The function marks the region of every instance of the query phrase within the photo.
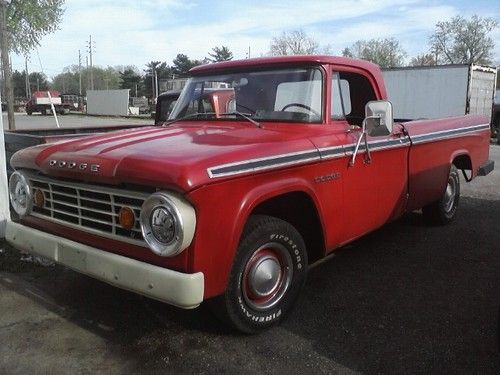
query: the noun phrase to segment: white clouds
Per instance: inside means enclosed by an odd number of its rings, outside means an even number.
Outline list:
[[[230,1],[134,0],[66,0],[66,11],[60,31],[43,39],[40,54],[47,75],[53,75],[61,71],[64,66],[77,63],[78,49],[85,53],[85,45],[90,33],[96,42],[95,63],[99,65],[137,65],[141,70],[146,62],[153,60],[171,61],[179,53],[184,53],[190,57],[201,59],[216,45],[226,45],[232,50],[236,58],[244,58],[250,45],[252,57],[267,53],[271,38],[284,30],[303,29],[324,45],[331,44],[333,53],[340,53],[341,49],[359,39],[397,37],[411,56],[427,49],[427,40],[437,21],[447,19],[459,12],[459,5],[431,5],[425,0],[337,0],[294,1],[256,0],[251,3],[234,0]],[[23,64],[21,59],[14,57],[14,68],[20,68]],[[32,62],[32,69],[39,70],[39,65]],[[482,13],[482,9],[476,7],[475,12]],[[500,54],[497,45],[496,56]]]

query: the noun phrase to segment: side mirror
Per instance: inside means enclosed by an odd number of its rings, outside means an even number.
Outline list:
[[[365,118],[362,124],[362,131],[357,142],[350,162],[350,166],[354,166],[356,157],[358,153],[361,142],[364,140],[365,148],[365,163],[371,163],[371,155],[367,139],[367,135],[375,137],[378,136],[386,136],[392,134],[393,124],[393,114],[391,102],[384,100],[379,101],[371,101],[366,104],[365,109]]]
[[[365,125],[367,134],[371,136],[384,136],[388,135],[392,133],[393,125],[393,116],[392,103],[386,100],[382,100],[378,101],[371,101],[366,104],[365,109]]]

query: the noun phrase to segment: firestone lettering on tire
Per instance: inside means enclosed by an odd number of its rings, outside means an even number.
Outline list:
[[[270,236],[270,240],[276,241],[277,240],[281,240],[290,245],[293,251],[293,255],[295,256],[297,263],[297,269],[302,269],[303,267],[302,263],[302,259],[300,255],[299,256],[300,252],[296,244],[287,236],[280,234],[271,234]]]
[[[264,323],[270,322],[277,319],[281,316],[282,312],[282,311],[283,310],[279,309],[277,311],[265,316],[257,316],[253,314],[246,309],[242,299],[243,298],[239,297],[238,298],[239,305],[246,317],[255,322]]]

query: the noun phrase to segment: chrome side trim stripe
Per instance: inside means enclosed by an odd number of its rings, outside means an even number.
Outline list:
[[[421,134],[412,136],[412,143],[415,144],[426,142],[436,141],[437,140],[466,135],[470,133],[483,130],[490,129],[490,124],[482,124],[480,125],[473,126],[457,129],[452,129],[443,131]]]
[[[329,159],[343,157],[345,153],[344,146],[333,146],[335,147],[322,148],[318,149],[322,160],[327,159]]]
[[[369,142],[369,147],[371,152],[376,151],[395,148],[405,147],[409,146],[410,142],[410,138],[406,136],[398,139],[387,140],[375,141]],[[345,146],[345,151],[346,155],[351,155],[354,151],[356,144],[350,144]],[[359,152],[366,152],[365,147],[363,143],[360,146]]]
[[[320,160],[320,155],[317,149],[313,150],[309,150],[295,153],[285,154],[262,158],[252,159],[240,162],[226,164],[210,168],[207,171],[210,178],[227,176],[231,175],[235,175],[248,172],[259,171],[285,166],[300,164],[312,161]]]
[[[350,155],[354,152],[355,144],[346,144],[348,145],[330,147],[272,156],[225,164],[206,169],[210,178],[215,178],[236,175],[249,172],[262,171],[287,166],[303,164],[308,162],[338,158]],[[476,131],[485,130],[490,128],[490,124],[482,124],[464,128],[447,130],[417,135],[410,137],[407,136],[389,140],[381,140],[369,142],[370,151],[377,151],[395,148],[408,147],[411,143],[415,144],[427,142],[431,142],[436,140],[462,136]],[[360,152],[365,152],[363,143],[360,148]]]

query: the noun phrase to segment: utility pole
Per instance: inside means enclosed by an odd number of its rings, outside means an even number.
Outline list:
[[[81,63],[81,52],[82,51],[78,50],[78,64],[79,82],[79,94],[80,98],[82,94],[82,80]]]
[[[155,69],[153,65],[151,69],[151,76],[152,82],[151,80],[152,86],[152,98],[154,102],[155,96],[155,85],[154,81],[155,73]]]
[[[153,100],[155,100],[158,95],[158,80],[157,71],[155,70],[154,78],[155,80],[155,94]]]
[[[26,98],[29,99],[31,95],[29,76],[28,67],[28,59],[26,55],[25,57],[25,70],[26,92]]]
[[[92,37],[93,36],[89,35],[88,49],[89,53],[90,67],[90,89],[93,90],[94,90],[94,86],[93,67],[93,56],[94,46],[92,41]]]
[[[37,91],[40,91],[39,82],[39,77],[37,77]]]
[[[88,91],[90,87],[89,81],[90,77],[89,72],[89,60],[87,55],[86,57],[86,90],[84,91]]]
[[[15,130],[14,107],[14,98],[11,77],[11,68],[9,60],[8,31],[7,26],[7,6],[12,1],[8,0],[0,0],[0,45],[3,74],[4,80],[8,114],[8,122],[9,130]]]

